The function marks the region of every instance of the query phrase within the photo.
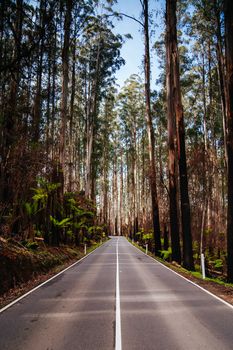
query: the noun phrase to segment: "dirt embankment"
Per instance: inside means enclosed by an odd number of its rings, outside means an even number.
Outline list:
[[[14,240],[7,241],[0,237],[0,307],[14,299],[16,297],[38,284],[42,282],[57,272],[83,256],[83,249],[64,246],[59,248],[53,247],[47,247],[43,244],[39,245],[36,250],[29,249]]]

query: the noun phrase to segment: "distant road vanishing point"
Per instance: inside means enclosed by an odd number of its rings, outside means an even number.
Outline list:
[[[144,254],[133,246],[123,237],[112,237],[111,239],[84,259],[46,283],[8,308],[0,311],[0,350],[122,350],[220,350],[233,350],[233,308],[204,291]]]

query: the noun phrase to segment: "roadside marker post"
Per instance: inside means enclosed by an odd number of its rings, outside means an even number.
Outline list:
[[[85,243],[84,245],[84,255],[86,255],[87,251],[87,247]]]
[[[202,273],[202,277],[204,280],[206,276],[205,273],[205,258],[203,253],[201,253],[201,267]]]
[[[146,256],[148,253],[148,244],[146,244]]]

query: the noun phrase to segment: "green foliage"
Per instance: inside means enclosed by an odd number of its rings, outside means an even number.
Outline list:
[[[38,237],[43,237],[43,232],[42,231],[37,229],[38,230],[34,230],[35,236]]]
[[[221,259],[216,259],[214,262],[214,267],[217,269],[222,269],[223,265],[223,260]]]
[[[144,242],[145,241],[153,239],[153,237],[152,233],[146,233],[148,234],[143,234],[142,238]]]
[[[34,201],[33,203],[25,202],[24,204],[24,208],[28,217],[30,218],[35,215],[37,214],[38,210],[38,203]]]
[[[171,247],[170,249],[170,246],[168,250],[162,250],[160,251],[161,257],[163,260],[171,260],[172,252]]]
[[[25,246],[26,246],[26,248],[33,250],[37,250],[39,247],[38,243],[36,242],[27,242]]]
[[[74,237],[73,231],[69,229],[68,229],[66,233],[69,238],[73,239]]]
[[[68,227],[71,223],[71,218],[65,218],[60,221],[58,221],[58,220],[54,218],[50,215],[50,220],[53,224],[54,226],[62,228]]]

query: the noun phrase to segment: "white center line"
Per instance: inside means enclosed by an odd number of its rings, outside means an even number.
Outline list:
[[[117,239],[116,250],[116,317],[115,339],[115,350],[120,350],[122,349],[121,340],[121,320],[120,301],[120,294],[119,275],[119,263],[118,250],[118,246],[119,238]]]

